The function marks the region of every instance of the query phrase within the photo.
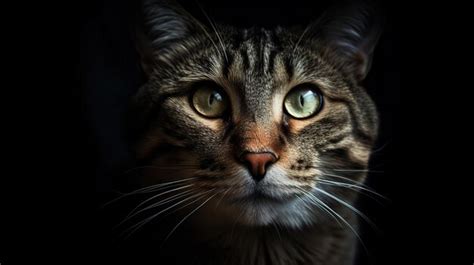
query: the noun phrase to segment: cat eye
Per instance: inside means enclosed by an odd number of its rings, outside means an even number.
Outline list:
[[[308,118],[314,115],[319,112],[322,106],[323,100],[321,93],[318,92],[317,88],[311,85],[301,85],[294,88],[289,92],[285,98],[284,103],[285,112],[294,118],[299,119],[303,119]]]
[[[191,101],[194,108],[198,113],[208,118],[216,118],[220,117],[224,114],[228,107],[228,100],[226,94],[219,88],[217,86],[204,84],[199,86],[195,91],[192,97]]]

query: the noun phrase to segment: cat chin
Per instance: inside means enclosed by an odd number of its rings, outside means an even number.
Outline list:
[[[254,227],[275,226],[296,229],[301,229],[307,226],[313,225],[317,219],[314,211],[310,208],[303,201],[296,199],[284,201],[268,200],[253,200],[244,201],[221,201],[211,202],[196,213],[192,219],[195,220],[197,225],[204,225],[207,227],[227,227],[231,229],[237,225],[250,228]]]
[[[299,199],[285,204],[274,202],[257,202],[249,203],[240,207],[241,217],[239,221],[242,225],[251,226],[271,226],[275,225],[298,229],[313,224],[314,220],[314,217],[311,211],[304,206]]]

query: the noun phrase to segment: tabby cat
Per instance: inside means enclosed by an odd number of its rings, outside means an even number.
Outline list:
[[[142,4],[142,25],[137,32],[137,44],[147,81],[134,96],[131,119],[137,134],[135,145],[136,158],[145,165],[139,179],[142,188],[134,192],[149,195],[126,218],[132,225],[126,230],[129,234],[150,233],[158,243],[155,255],[157,262],[168,253],[181,253],[173,258],[173,264],[293,265],[299,264],[336,265],[352,265],[357,241],[357,215],[364,215],[352,206],[365,179],[371,150],[377,135],[378,119],[374,103],[360,84],[369,70],[372,55],[380,30],[367,7],[353,5],[328,11],[317,21],[301,28],[241,28],[198,21],[177,4],[168,1],[150,0]]]

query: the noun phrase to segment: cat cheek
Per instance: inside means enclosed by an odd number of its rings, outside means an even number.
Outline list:
[[[214,132],[214,133],[219,134],[225,129],[225,125],[224,125],[223,121],[219,120],[208,120],[204,119],[198,121],[204,126],[208,128]]]
[[[355,143],[353,144],[352,144],[349,150],[349,156],[352,160],[356,161],[361,164],[367,164],[369,160],[370,154],[370,147],[367,146],[359,143]]]

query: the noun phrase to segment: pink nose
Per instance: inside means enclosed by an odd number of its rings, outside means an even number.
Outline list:
[[[277,159],[275,155],[269,152],[256,153],[248,152],[249,153],[244,153],[241,157],[241,161],[245,163],[246,163],[247,166],[252,176],[256,182],[262,180],[265,175],[266,171],[266,169],[270,164],[274,163]]]

